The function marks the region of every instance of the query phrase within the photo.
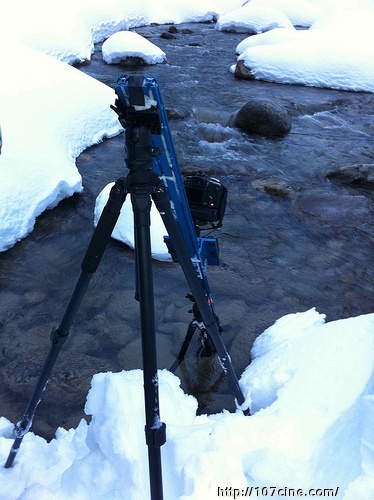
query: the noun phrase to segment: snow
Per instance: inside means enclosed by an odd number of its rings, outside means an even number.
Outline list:
[[[291,22],[293,26],[304,27],[310,27],[317,19],[323,11],[318,5],[313,5],[313,2],[306,0],[251,0],[249,4],[251,8],[257,6],[261,8],[268,7],[276,9],[283,13]]]
[[[272,29],[271,18],[261,19],[261,24],[253,21],[258,19],[252,16],[253,11],[258,9],[259,0],[253,0],[234,13],[235,17],[231,23],[230,28],[257,34],[242,41],[237,47],[238,57],[251,71],[253,78],[281,83],[295,83],[319,87],[327,87],[335,89],[374,92],[374,36],[372,30],[374,19],[373,3],[365,2],[365,8],[350,8],[331,10],[317,18],[308,30],[295,30],[293,26],[289,28],[276,18],[276,29]],[[245,7],[251,6],[253,2],[257,3],[250,9]],[[229,13],[219,19],[230,16]],[[235,64],[230,70],[235,71]],[[278,12],[284,14],[285,9]]]
[[[54,6],[47,0],[22,1],[4,6],[0,20],[2,75],[0,83],[1,124],[3,143],[0,159],[0,251],[5,251],[32,231],[37,215],[83,187],[74,159],[87,147],[122,131],[109,105],[114,101],[113,91],[69,65],[90,58],[95,42],[108,40],[106,57],[113,61],[120,45],[121,57],[130,55],[134,45],[127,49],[122,40],[109,46],[111,36],[129,37],[129,28],[152,23],[218,21],[217,28],[244,29],[258,32],[237,46],[239,56],[257,78],[273,81],[373,92],[373,2],[368,0],[252,1],[242,6],[242,1],[163,0],[156,3],[140,0],[133,4],[121,1],[70,0]],[[371,500],[374,496],[374,377],[374,313],[329,323],[315,309],[283,317],[259,336],[247,358],[252,360],[239,381],[253,415],[225,412],[209,416],[196,416],[197,401],[181,391],[178,378],[167,371],[159,372],[161,418],[167,425],[167,441],[161,450],[162,456],[165,500],[210,499],[226,496],[269,496],[281,498],[293,488],[323,498],[323,488],[333,488],[337,498]],[[0,500],[71,499],[83,500],[149,498],[147,454],[144,435],[144,408],[141,370],[95,374],[87,400],[85,412],[93,417],[89,424],[82,420],[77,429],[58,429],[51,443],[29,432],[25,437],[12,469],[0,468]],[[0,418],[0,465],[4,464],[12,443],[13,422]],[[165,232],[153,216],[153,255],[163,257],[158,244]],[[124,240],[133,232],[127,216],[121,217],[118,239]],[[139,53],[155,64],[156,48],[140,44]],[[108,185],[97,199],[96,218],[109,191]],[[298,32],[293,26],[308,28]]]
[[[244,394],[251,403],[252,417],[246,417],[239,411],[234,414],[225,411],[211,416],[196,416],[197,402],[193,397],[183,393],[177,377],[165,370],[159,372],[161,419],[166,423],[167,439],[162,451],[165,499],[217,499],[219,488],[273,487],[302,489],[339,488],[338,498],[372,499],[374,494],[372,417],[374,412],[373,382],[374,356],[374,314],[326,323],[323,316],[313,309],[307,312],[288,315],[280,319],[256,340],[252,353],[253,361],[239,380]],[[0,469],[0,499],[121,499],[125,490],[127,499],[149,498],[147,458],[143,424],[144,412],[142,371],[135,370],[116,373],[101,373],[94,375],[85,410],[93,419],[88,425],[83,419],[78,427],[69,431],[59,429],[54,440],[49,443],[31,433],[27,433],[13,469]],[[2,417],[0,426],[0,461],[5,460],[11,443],[12,424]]]
[[[166,59],[166,54],[157,46],[136,33],[128,31],[121,31],[112,35],[103,43],[102,48],[103,60],[109,64],[117,64],[127,57],[138,57],[148,64],[155,64],[164,62]]]
[[[151,212],[151,225],[150,229],[152,258],[162,261],[172,261],[171,257],[162,238],[168,234],[161,217],[153,202],[152,201]],[[112,238],[122,242],[134,249],[134,229],[133,212],[130,197],[127,197],[121,211],[118,221],[112,233]],[[94,215],[94,225],[96,226],[109,197],[110,190],[115,183],[109,183],[99,194],[96,201]]]
[[[288,17],[280,11],[271,7],[264,7],[256,5],[252,7],[252,2],[249,2],[242,7],[234,11],[231,11],[225,15],[222,15],[217,22],[217,29],[224,31],[232,31],[240,33],[248,33],[252,35],[256,33],[259,33],[281,27],[286,28],[294,28]]]
[[[0,84],[1,124],[4,144],[0,162],[0,170],[2,174],[0,220],[0,251],[5,251],[32,231],[37,216],[63,199],[82,189],[81,177],[75,165],[75,159],[85,148],[121,132],[121,128],[109,105],[113,103],[113,91],[68,65],[90,59],[95,42],[103,41],[103,59],[111,64],[125,57],[142,57],[148,65],[164,62],[168,56],[144,38],[127,30],[153,22],[212,21],[218,17],[217,28],[259,33],[243,40],[237,47],[239,56],[255,78],[284,83],[298,83],[339,89],[373,91],[374,84],[373,3],[368,0],[353,1],[289,0],[252,0],[242,5],[242,1],[212,0],[203,6],[196,0],[188,2],[165,0],[154,5],[142,0],[133,5],[125,5],[119,0],[112,0],[104,5],[86,0],[70,1],[55,7],[45,0],[9,4],[0,21],[2,44],[1,52],[3,75]],[[23,60],[22,76],[18,74],[18,60]],[[293,25],[311,28],[299,32]]]
[[[87,147],[119,132],[120,126],[109,106],[113,101],[113,92],[108,87],[76,70],[63,62],[30,48],[14,46],[12,54],[5,54],[2,64],[10,70],[4,72],[1,83],[0,103],[3,141],[2,153],[0,157],[1,182],[0,187],[0,197],[2,201],[0,211],[0,249],[5,250],[32,231],[36,217],[46,209],[51,208],[64,198],[82,190],[82,180],[75,164],[76,157]],[[21,58],[23,62],[23,74],[19,75],[18,65],[13,64]]]

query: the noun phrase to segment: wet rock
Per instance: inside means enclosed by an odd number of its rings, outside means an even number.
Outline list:
[[[267,137],[272,138],[282,137],[289,133],[291,129],[291,118],[286,109],[268,100],[257,99],[247,102],[237,113],[234,120],[234,126],[250,134],[256,134]]]
[[[252,182],[252,185],[256,190],[265,192],[272,195],[278,196],[284,198],[289,198],[293,193],[293,188],[286,183],[281,181],[269,180],[258,180]]]
[[[24,294],[24,298],[28,304],[33,305],[42,302],[46,299],[46,293],[42,291],[35,290],[35,291],[28,292]]]
[[[336,194],[318,191],[312,192],[300,196],[296,204],[297,207],[303,215],[310,216],[314,220],[320,223],[329,223],[335,226],[351,226],[356,227],[359,224],[371,219],[370,210],[370,201],[364,196],[340,194]]]
[[[141,30],[139,29],[135,31],[135,32],[145,38],[151,38],[153,35],[152,31],[146,30]]]
[[[198,407],[197,414],[204,412],[206,408],[210,407],[213,402],[212,393],[218,392],[218,391],[224,382],[226,377],[221,365],[216,355],[212,355],[212,356],[197,358],[195,364],[191,366],[189,370],[184,366],[181,379],[185,386],[188,393],[194,396],[198,402]]]
[[[146,66],[147,64],[143,58],[136,56],[130,56],[121,60],[119,64],[124,67],[135,67]]]
[[[92,376],[96,373],[110,370],[109,364],[97,358],[87,355],[80,355],[72,357],[65,357],[61,355],[53,371],[47,386],[47,390],[43,394],[43,401],[56,404],[71,405],[75,404],[83,400],[90,387]],[[41,359],[38,351],[29,354],[6,365],[0,372],[3,383],[9,390],[26,398],[30,397],[35,388],[41,372],[45,359]]]
[[[201,123],[197,131],[197,137],[201,140],[211,143],[222,143],[229,140],[233,138],[233,132],[231,128],[225,127],[219,124]]]
[[[236,65],[234,73],[235,78],[239,79],[250,80],[254,80],[254,78],[252,74],[250,69],[245,66],[244,62],[245,61],[239,60]]]
[[[169,120],[181,120],[186,119],[189,117],[189,113],[185,110],[182,110],[174,108],[167,108],[166,110],[167,116]]]
[[[176,36],[173,34],[169,32],[163,32],[160,36],[160,38],[167,39],[176,39]]]
[[[142,341],[140,337],[137,337],[124,348],[119,351],[117,355],[118,364],[126,370],[139,369],[143,368],[142,349]],[[174,357],[171,353],[173,345],[171,335],[157,334],[157,361],[160,368],[170,367],[174,361]],[[178,349],[180,349],[180,345],[178,345]]]
[[[347,184],[360,185],[371,185],[371,187],[374,187],[374,164],[358,164],[342,167],[337,169],[329,172],[326,174],[326,178]]]
[[[219,124],[225,127],[229,127],[234,128],[235,115],[233,115],[225,110],[202,107],[197,108],[199,109],[193,109],[193,115],[199,123],[206,124]]]
[[[175,34],[180,32],[179,31],[176,27],[176,26],[173,25],[169,27],[167,31],[169,33]]]

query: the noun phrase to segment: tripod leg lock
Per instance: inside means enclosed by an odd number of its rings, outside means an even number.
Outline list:
[[[23,437],[29,430],[32,424],[32,420],[24,417],[23,419],[16,424],[13,430],[14,437],[17,439],[23,438]]]
[[[67,338],[67,334],[65,334],[65,335],[61,333],[58,327],[55,328],[54,327],[50,335],[50,340],[53,345],[59,344],[62,346],[64,342],[65,342]]]
[[[150,428],[146,426],[145,425],[146,442],[147,446],[149,446],[155,448],[160,448],[166,441],[166,424],[162,422],[161,422],[159,427],[155,428]]]

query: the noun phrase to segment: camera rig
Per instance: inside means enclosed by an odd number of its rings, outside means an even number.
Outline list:
[[[153,200],[162,218],[169,236],[167,245],[175,260],[180,263],[191,292],[187,297],[194,302],[192,310],[194,318],[190,323],[185,341],[171,371],[175,369],[183,359],[195,330],[201,331],[206,355],[216,352],[239,409],[248,416],[249,410],[221,335],[221,329],[215,312],[206,274],[206,265],[219,263],[217,239],[197,237],[196,231],[207,224],[217,228],[222,221],[227,192],[218,181],[202,175],[183,181],[179,168],[157,79],[148,77],[120,76],[117,81],[115,89],[117,96],[113,108],[125,130],[126,159],[125,163],[129,171],[126,177],[119,178],[114,184],[82,261],[80,274],[59,325],[53,329],[50,336],[51,346],[35,388],[21,420],[15,425],[13,433],[14,441],[4,467],[8,469],[12,466],[24,437],[31,427],[35,412],[61,349],[68,337],[72,325],[92,277],[97,269],[118,219],[126,196],[130,193],[134,216],[136,284],[136,297],[140,305],[140,311],[145,407],[145,434],[148,453],[151,500],[163,500],[160,447],[166,442],[166,425],[160,420],[158,386],[153,279],[152,272],[150,228],[150,208]],[[191,210],[188,202],[185,185],[190,196]]]

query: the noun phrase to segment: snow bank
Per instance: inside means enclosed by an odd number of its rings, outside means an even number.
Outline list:
[[[32,231],[36,217],[45,210],[53,207],[64,198],[82,190],[81,177],[75,165],[75,159],[84,149],[106,137],[116,135],[121,129],[116,116],[109,107],[114,101],[114,93],[110,88],[57,60],[40,52],[22,47],[14,46],[11,54],[3,53],[2,64],[8,70],[2,75],[0,99],[1,121],[3,145],[0,161],[1,180],[0,187],[1,204],[0,209],[0,251],[4,251]],[[15,60],[23,59],[23,71],[20,75],[18,67],[11,63]]]
[[[216,27],[221,31],[232,31],[240,33],[248,33],[252,34],[259,33],[281,27],[284,28],[293,28],[292,24],[288,17],[280,11],[271,7],[265,7],[256,5],[252,5],[251,1],[242,7],[219,17]]]
[[[12,47],[13,41],[20,42],[29,47],[45,52],[70,64],[90,58],[94,48],[94,44],[104,40],[116,32],[150,24],[152,22],[160,24],[190,22],[207,22],[212,21],[222,12],[227,9],[230,2],[222,0],[204,2],[204,6],[200,0],[191,0],[187,3],[183,0],[163,0],[159,2],[150,2],[146,0],[138,0],[134,2],[123,2],[123,0],[111,0],[104,3],[98,1],[82,0],[70,0],[57,4],[52,4],[47,0],[35,0],[31,2],[21,0],[13,4],[8,2],[0,21],[0,36],[6,44],[8,52]]]
[[[308,31],[296,31],[292,29],[276,29],[247,38],[238,45],[237,50],[240,54],[237,60],[242,60],[251,71],[253,78],[281,83],[297,83],[311,86],[332,88],[336,89],[374,92],[374,39],[372,27],[374,20],[374,8],[368,9],[347,9],[340,11],[334,11],[328,15],[321,16],[311,27]],[[227,13],[225,18],[240,18],[240,13]],[[247,23],[246,18],[241,15],[242,23]]]
[[[299,27],[310,27],[324,11],[324,9],[313,4],[307,0],[248,0],[252,7],[256,6],[261,7],[270,7],[279,11],[286,15],[293,25]]]
[[[308,488],[319,485],[330,488],[340,487],[343,492],[361,471],[364,434],[363,429],[371,412],[365,411],[374,383],[374,314],[324,324],[324,317],[313,310],[304,313],[288,315],[279,320],[256,340],[252,353],[254,359],[243,375],[241,381],[252,401],[252,408],[256,412],[253,418],[269,424],[267,439],[273,443],[272,448],[256,466],[263,484],[280,481],[288,469],[286,484]]]
[[[287,315],[279,320],[256,340],[252,353],[253,361],[241,377],[240,384],[252,407],[252,417],[224,412],[210,416],[195,416],[197,405],[194,398],[183,393],[179,386],[179,379],[165,370],[160,372],[160,414],[167,427],[167,442],[162,448],[165,500],[217,498],[219,488],[276,488],[315,489],[324,488],[339,489],[337,498],[370,500],[374,494],[373,474],[374,436],[372,429],[374,369],[374,314],[328,323],[313,309],[304,313]],[[0,469],[0,498],[41,499],[122,499],[124,490],[128,500],[148,497],[147,451],[144,439],[144,412],[142,371],[120,372],[94,375],[85,410],[93,418],[89,425],[82,421],[78,428],[67,431],[59,429],[55,439],[49,443],[29,432],[25,438],[13,469]],[[10,435],[12,427],[3,417],[0,421],[0,462],[4,462],[11,445]],[[272,498],[283,498],[275,489]]]

